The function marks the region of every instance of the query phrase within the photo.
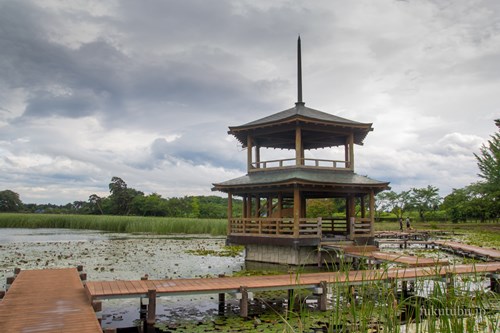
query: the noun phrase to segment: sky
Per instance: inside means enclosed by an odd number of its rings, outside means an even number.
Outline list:
[[[120,177],[131,187],[149,194],[157,193],[166,198],[189,195],[212,195],[212,184],[246,174],[246,152],[228,132],[228,126],[237,126],[292,107],[296,101],[296,40],[300,33],[302,42],[303,96],[306,106],[359,122],[373,123],[374,131],[369,133],[362,146],[355,146],[356,173],[390,183],[396,192],[430,185],[438,187],[442,196],[479,180],[477,164],[474,155],[496,130],[494,119],[500,118],[500,0],[315,0],[143,0],[43,0],[0,0],[0,190],[9,189],[19,194],[23,203],[49,203],[60,204],[87,199],[92,194],[108,196],[112,176]],[[312,156],[330,159],[335,150],[311,152]],[[286,155],[286,151],[266,151],[263,155],[273,159]]]

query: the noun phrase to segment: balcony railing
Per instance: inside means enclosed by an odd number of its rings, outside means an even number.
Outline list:
[[[269,237],[286,238],[322,238],[322,223],[321,218],[309,219],[303,218],[299,219],[298,231],[298,235],[294,235],[294,222],[293,218],[229,218],[228,235]]]
[[[370,217],[363,218],[357,217],[351,217],[350,220],[350,232],[349,237],[352,241],[353,240],[357,238],[372,237],[374,233],[373,226],[373,224]]]
[[[300,166],[304,167],[320,169],[350,169],[350,162],[341,160],[314,159],[310,158],[302,158]],[[256,162],[252,162],[251,167],[253,168],[249,171],[256,171],[272,169],[276,169],[293,167],[297,167],[296,158],[290,158],[288,159],[271,160]]]

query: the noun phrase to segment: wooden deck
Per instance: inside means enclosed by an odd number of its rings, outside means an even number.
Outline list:
[[[384,261],[397,263],[409,267],[422,267],[440,265],[447,265],[450,263],[445,259],[437,259],[403,255],[399,253],[383,252],[378,250],[377,246],[363,246],[341,245],[332,245],[335,243],[331,243],[322,246],[323,248],[340,252],[345,256],[360,259],[365,259],[372,260],[376,262]]]
[[[11,332],[64,332],[93,333],[102,332],[101,328],[86,293],[76,268],[67,269],[27,270],[20,272],[0,304],[0,332],[6,333]]]
[[[318,286],[324,281],[328,283],[341,283],[356,284],[393,278],[410,280],[418,278],[428,278],[444,276],[448,273],[462,274],[495,272],[500,270],[500,262],[464,265],[434,267],[404,268],[384,270],[371,270],[344,272],[336,272],[276,275],[271,276],[235,277],[161,280],[107,281],[89,281],[86,285],[89,295],[93,299],[103,299],[129,297],[147,297],[148,290],[155,289],[158,296],[199,294],[230,293],[238,293],[242,287],[252,291],[262,291],[307,288],[313,288]]]
[[[500,250],[469,245],[457,242],[445,241],[433,241],[433,243],[443,249],[448,249],[455,252],[466,254],[471,254],[480,257],[495,261],[500,260]]]

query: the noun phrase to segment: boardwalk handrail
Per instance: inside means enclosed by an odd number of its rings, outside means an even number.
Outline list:
[[[294,232],[294,218],[280,218],[252,217],[250,218],[232,218],[228,220],[229,228],[228,235],[236,235],[272,237],[289,238],[295,237]],[[298,238],[321,238],[322,233],[321,226],[321,218],[307,219],[309,218],[299,218],[298,233]]]

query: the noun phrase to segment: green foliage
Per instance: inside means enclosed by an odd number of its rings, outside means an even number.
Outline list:
[[[5,191],[0,191],[0,212],[16,212],[21,210],[23,206],[23,204],[21,200],[20,199],[19,194],[14,192],[10,190],[3,190]]]
[[[308,200],[307,205],[307,218],[328,217],[332,217],[336,211],[335,203],[334,199],[327,198],[329,199],[312,199]]]
[[[399,193],[392,191],[386,191],[377,195],[377,199],[378,205],[380,210],[387,212],[394,213],[397,218],[402,218],[404,213],[410,208],[411,198],[410,191],[403,191]]]
[[[488,145],[483,144],[480,150],[481,154],[474,154],[477,160],[480,171],[479,176],[484,179],[486,183],[490,186],[492,190],[500,191],[500,119],[497,119],[495,122],[499,130],[499,131],[490,137],[492,138],[488,141]]]
[[[421,221],[425,221],[425,214],[430,211],[437,210],[441,201],[439,194],[439,188],[429,185],[425,188],[412,188],[410,196],[410,207],[417,210],[419,214]]]

